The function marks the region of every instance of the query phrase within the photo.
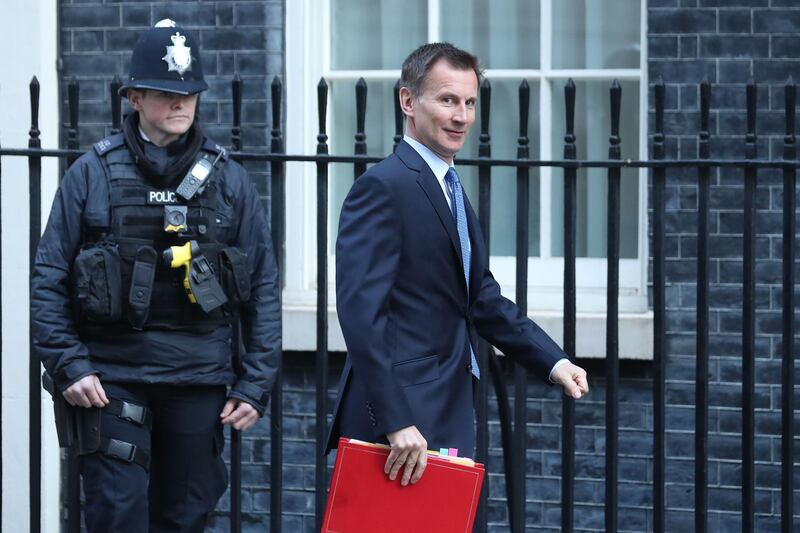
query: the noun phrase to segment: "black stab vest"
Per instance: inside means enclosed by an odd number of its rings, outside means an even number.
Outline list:
[[[208,259],[218,279],[222,268],[220,251],[229,245],[217,239],[218,205],[218,185],[214,176],[209,177],[210,181],[202,193],[186,202],[175,194],[177,183],[167,188],[156,188],[141,175],[131,154],[118,134],[94,145],[105,168],[109,186],[110,206],[110,231],[100,238],[115,245],[119,251],[122,298],[122,317],[119,322],[93,327],[108,335],[108,330],[132,330],[127,317],[129,291],[137,252],[141,246],[152,246],[158,255],[148,317],[141,329],[157,329],[204,333],[233,322],[236,308],[221,307],[207,314],[196,303],[191,303],[183,286],[185,267],[174,269],[166,264],[162,257],[163,251],[172,246],[182,246],[190,240],[197,240],[202,254]],[[179,205],[187,207],[186,222],[190,231],[184,234],[164,232],[164,205]],[[216,156],[215,147],[224,153],[216,167],[215,176],[219,176],[227,158],[224,149],[207,142],[201,150]]]

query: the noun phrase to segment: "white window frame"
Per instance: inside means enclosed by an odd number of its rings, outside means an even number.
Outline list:
[[[330,0],[299,0],[286,3],[286,69],[287,127],[286,147],[289,154],[315,153],[318,129],[317,108],[317,84],[322,77],[329,81],[357,80],[394,81],[400,77],[400,70],[332,70],[330,63]],[[284,293],[285,349],[313,350],[316,346],[314,321],[316,297],[316,166],[308,163],[287,164],[286,286]],[[639,81],[639,159],[647,159],[647,1],[641,0],[641,48],[639,69],[555,69],[551,67],[552,47],[552,0],[541,0],[540,69],[487,69],[486,76],[491,80],[524,78],[539,85],[539,127],[542,132],[552,131],[552,104],[559,96],[568,77],[577,82],[614,79]],[[652,358],[652,316],[647,303],[648,244],[647,233],[647,170],[639,170],[638,259],[620,259],[620,308],[621,357]],[[528,312],[559,341],[563,303],[563,258],[551,256],[551,218],[550,201],[540,201],[540,257],[530,257],[528,264]],[[590,331],[604,332],[606,300],[606,258],[578,258],[576,268],[578,320],[578,356],[603,357],[604,348],[597,343],[582,345],[581,337],[597,339],[597,335],[585,335]],[[329,248],[328,277],[330,332],[329,345],[332,350],[345,349],[335,312],[335,257]],[[505,295],[513,299],[515,292],[515,258],[493,256],[490,260],[491,268]],[[439,41],[439,0],[428,0],[428,41]],[[560,169],[544,167],[540,169],[540,199],[551,198],[552,175]],[[544,134],[540,136],[539,159],[553,160],[552,137]],[[332,111],[329,98],[328,126]],[[328,231],[337,231],[334,224]]]

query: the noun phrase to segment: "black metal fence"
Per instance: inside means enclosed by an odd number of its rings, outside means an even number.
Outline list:
[[[793,486],[794,290],[796,172],[798,165],[795,134],[796,86],[790,78],[785,87],[785,132],[783,160],[769,161],[756,158],[756,84],[747,84],[747,126],[742,159],[709,159],[710,83],[700,83],[699,159],[665,160],[665,85],[660,81],[654,85],[655,127],[652,137],[652,160],[621,160],[619,131],[621,90],[616,80],[610,88],[611,126],[607,160],[578,160],[574,125],[576,85],[570,80],[565,84],[566,126],[563,160],[543,161],[530,158],[528,132],[529,86],[524,80],[519,87],[519,130],[517,159],[492,159],[489,131],[491,86],[487,79],[480,86],[480,145],[477,159],[458,159],[458,165],[477,166],[479,179],[479,218],[484,236],[489,237],[491,171],[498,167],[516,167],[517,190],[516,221],[516,303],[526,310],[530,169],[549,166],[564,171],[564,350],[574,358],[576,343],[576,185],[578,169],[607,168],[608,192],[607,228],[606,415],[605,531],[618,530],[619,318],[620,173],[623,168],[652,169],[652,278],[654,323],[653,356],[653,530],[665,531],[665,383],[667,362],[665,280],[665,189],[668,168],[695,168],[698,181],[695,482],[695,530],[707,531],[708,488],[709,232],[710,171],[716,168],[744,168],[744,190],[742,394],[742,531],[749,532],[754,529],[755,248],[755,197],[760,169],[780,169],[783,173],[783,303],[781,531],[790,533],[794,513]],[[330,164],[353,164],[354,179],[379,158],[366,156],[365,116],[367,92],[363,79],[356,84],[357,124],[353,156],[329,156],[326,126],[328,87],[324,79],[318,85],[319,134],[316,155],[285,154],[281,127],[282,85],[277,77],[272,83],[272,118],[271,145],[269,153],[243,151],[241,136],[242,82],[237,75],[232,81],[233,117],[231,143],[235,160],[268,162],[271,172],[271,229],[281,273],[284,269],[285,162],[315,162],[317,170],[317,287],[327,287],[328,171]],[[512,532],[523,532],[525,523],[526,371],[519,365],[514,366],[514,410],[512,414],[501,362],[485,342],[478,351],[482,375],[490,375],[498,405],[504,456],[508,512]],[[46,156],[70,162],[78,157],[78,84],[73,80],[68,86],[69,124],[66,149],[41,149],[38,125],[39,86],[35,77],[31,83],[31,125],[28,149],[0,148],[0,156],[26,157],[29,163],[31,267],[41,231],[41,160]],[[319,530],[326,500],[327,463],[322,451],[327,431],[328,303],[326,290],[317,290],[316,411],[316,523]],[[40,364],[30,359],[30,531],[40,532],[41,437]],[[575,460],[574,400],[563,398],[561,498],[561,530],[573,531]],[[282,382],[280,374],[271,398],[271,532],[281,531],[282,457]],[[232,431],[230,530],[241,531],[241,443],[239,433]],[[67,531],[79,531],[79,489],[74,461],[69,461],[62,500]],[[478,424],[476,460],[488,460],[488,424],[489,380],[480,380],[476,411]],[[111,130],[120,131],[121,109],[117,79],[111,85]],[[476,531],[487,531],[486,486],[476,520]],[[395,86],[395,145],[402,139],[402,119]]]

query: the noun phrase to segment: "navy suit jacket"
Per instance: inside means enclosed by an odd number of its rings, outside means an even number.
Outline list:
[[[401,142],[394,153],[369,169],[354,184],[346,198],[341,212],[336,249],[337,310],[348,353],[340,384],[327,450],[336,446],[339,436],[386,443],[385,434],[415,424],[432,449],[457,448],[462,456],[474,455],[473,380],[470,363],[470,342],[476,350],[479,335],[546,380],[554,363],[565,355],[550,337],[520,312],[517,306],[503,296],[487,265],[485,244],[473,209],[464,195],[472,250],[470,287],[467,291],[456,224],[438,181],[421,156],[407,142]]]

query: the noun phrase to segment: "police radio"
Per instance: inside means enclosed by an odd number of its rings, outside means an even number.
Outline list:
[[[195,163],[181,182],[176,191],[177,195],[188,201],[203,190],[208,182],[208,179],[212,173],[215,166],[222,155],[221,151],[212,162],[210,156],[205,155]]]

